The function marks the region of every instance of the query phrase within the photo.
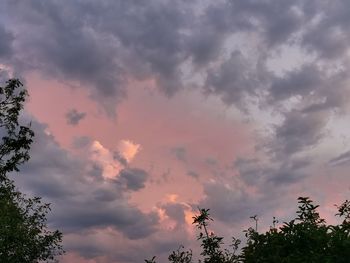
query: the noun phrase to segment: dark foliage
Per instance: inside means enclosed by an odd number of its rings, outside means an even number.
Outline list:
[[[198,260],[199,263],[292,263],[312,262],[310,263],[342,263],[349,262],[350,258],[350,201],[347,200],[339,206],[337,216],[343,217],[343,222],[338,225],[327,225],[324,219],[322,219],[317,211],[318,205],[314,205],[312,200],[307,197],[298,197],[298,204],[297,217],[289,222],[285,222],[280,228],[276,228],[277,219],[273,217],[273,225],[266,233],[259,233],[257,230],[257,216],[250,217],[255,221],[255,228],[250,228],[244,231],[247,238],[246,244],[241,249],[239,255],[237,252],[240,244],[240,240],[233,238],[231,246],[232,250],[222,249],[223,238],[217,236],[213,233],[208,233],[208,224],[212,219],[209,214],[209,209],[199,209],[199,215],[194,217],[194,223],[199,230],[198,240],[201,240],[201,253],[202,259]],[[181,251],[182,247],[178,250],[173,252],[169,257],[169,262],[183,262],[190,263],[194,262],[191,251]],[[152,263],[156,263],[155,258],[145,262]]]
[[[2,140],[0,144],[0,262],[23,263],[49,262],[55,260],[55,256],[63,253],[61,245],[62,234],[58,231],[50,231],[46,224],[46,216],[50,209],[50,205],[43,203],[40,197],[28,198],[16,189],[14,182],[7,176],[11,172],[19,172],[19,166],[30,159],[29,150],[34,134],[30,127],[19,125],[18,119],[27,95],[27,91],[23,87],[22,83],[16,79],[12,79],[7,82],[5,87],[0,87],[0,127],[2,136]]]

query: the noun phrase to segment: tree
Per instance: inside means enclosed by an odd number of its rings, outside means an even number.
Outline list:
[[[23,88],[23,84],[17,79],[11,79],[6,82],[6,87],[0,87],[0,130],[2,135],[2,139],[0,145],[0,262],[23,263],[30,263],[54,261],[56,256],[63,253],[61,244],[62,234],[58,231],[50,231],[47,226],[47,221],[46,216],[50,209],[50,205],[42,202],[40,197],[28,198],[16,189],[14,182],[8,176],[10,172],[19,172],[19,166],[30,159],[29,150],[33,141],[34,133],[29,126],[23,126],[19,124],[19,116],[27,96],[27,91]]]
[[[247,244],[243,249],[242,258],[246,263],[255,262],[279,262],[283,263],[296,262],[322,262],[326,263],[337,262],[349,262],[350,256],[350,204],[348,200],[338,207],[338,215],[344,218],[343,222],[338,225],[327,225],[324,219],[322,219],[317,211],[318,205],[314,205],[312,200],[307,197],[299,197],[298,200],[299,205],[296,218],[285,224],[279,230],[273,227],[265,233],[259,233],[253,230],[248,231],[248,240]]]
[[[240,254],[236,254],[241,241],[233,237],[230,251],[221,247],[223,243],[223,238],[208,232],[208,224],[212,219],[209,214],[209,209],[199,209],[199,215],[195,216],[193,222],[200,231],[198,237],[201,242],[201,255],[203,259],[197,262],[204,263],[297,263],[307,262],[316,263],[320,262],[325,263],[341,263],[349,262],[350,256],[350,201],[346,200],[344,203],[337,207],[339,212],[335,215],[343,218],[342,224],[336,225],[327,225],[324,219],[322,219],[317,211],[318,205],[314,205],[312,200],[307,197],[298,197],[298,204],[297,217],[289,222],[285,222],[280,228],[276,228],[277,219],[273,218],[273,225],[266,233],[259,233],[257,230],[257,216],[250,217],[256,222],[255,228],[250,228],[245,231],[247,239],[245,246],[241,248]],[[169,257],[169,262],[178,263],[193,263],[191,251],[183,251],[181,246],[180,249],[172,253]],[[155,263],[155,256],[150,260],[145,261],[149,263]]]

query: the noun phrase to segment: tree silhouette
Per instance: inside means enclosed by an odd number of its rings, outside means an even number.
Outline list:
[[[193,222],[199,230],[198,240],[201,240],[201,253],[202,259],[198,260],[199,263],[293,263],[302,263],[307,262],[316,263],[320,262],[325,263],[344,263],[349,262],[350,256],[350,201],[346,200],[343,204],[337,206],[338,210],[336,216],[340,216],[343,220],[341,224],[335,225],[327,225],[324,219],[322,219],[317,211],[318,205],[314,205],[313,201],[307,197],[298,197],[298,204],[297,217],[289,222],[285,222],[280,228],[276,228],[277,219],[273,216],[273,225],[266,233],[259,233],[257,230],[257,216],[250,217],[255,220],[255,227],[244,230],[247,239],[245,246],[242,247],[239,254],[237,254],[241,241],[234,238],[232,239],[231,250],[221,248],[223,242],[223,238],[217,236],[213,233],[209,233],[207,226],[212,219],[209,214],[209,209],[199,209],[199,215],[195,216]],[[181,246],[180,249],[173,252],[169,257],[169,262],[178,263],[182,262],[191,263],[193,262],[191,251],[183,251]],[[157,258],[153,257],[152,260],[145,260],[149,263],[155,263]]]
[[[17,79],[11,79],[6,82],[6,87],[0,87],[0,131],[2,135],[2,139],[0,145],[0,262],[23,263],[30,263],[54,261],[56,256],[64,253],[61,246],[62,234],[58,231],[50,231],[46,224],[46,216],[50,209],[50,205],[42,202],[40,197],[28,198],[16,189],[13,180],[9,179],[8,174],[11,172],[18,172],[20,165],[29,160],[29,150],[35,133],[29,127],[20,125],[18,119],[28,93],[23,87],[23,84]]]

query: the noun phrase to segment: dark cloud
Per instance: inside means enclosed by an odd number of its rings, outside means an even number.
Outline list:
[[[66,233],[75,233],[103,227],[111,227],[131,239],[137,239],[146,237],[157,231],[158,215],[152,212],[148,214],[143,213],[136,207],[130,204],[125,191],[130,190],[136,191],[142,188],[148,176],[146,172],[139,169],[128,169],[121,172],[120,179],[126,184],[115,184],[103,179],[101,168],[84,159],[80,159],[63,149],[57,144],[52,136],[45,133],[46,126],[37,122],[36,120],[32,120],[32,124],[36,137],[30,154],[32,159],[21,168],[21,175],[13,175],[19,187],[23,191],[43,197],[45,201],[52,203],[54,212],[50,217],[50,224]]]
[[[260,160],[256,159],[237,159],[235,162],[235,167],[239,173],[240,179],[248,185],[257,187],[261,189],[270,187],[270,184],[282,186],[287,186],[297,182],[304,179],[307,175],[304,169],[310,166],[311,162],[308,158],[294,158],[290,157],[289,159],[281,158],[281,160],[275,158],[274,160],[269,160],[264,162]]]
[[[123,202],[108,202],[109,206],[104,198],[103,202],[100,200],[93,200],[89,199],[83,202],[74,203],[65,207],[61,210],[61,206],[56,205],[56,216],[51,219],[52,223],[66,233],[85,231],[89,229],[96,229],[106,227],[113,227],[130,239],[137,239],[144,238],[156,232],[157,231],[158,215],[155,213],[151,213],[146,215],[136,208]]]
[[[330,161],[329,159],[329,164],[332,166],[336,166],[345,165],[349,163],[350,161],[350,151],[346,151],[348,152],[345,152],[336,157],[331,159]]]
[[[183,228],[186,223],[185,218],[185,210],[190,208],[189,207],[181,203],[167,203],[163,205],[162,204],[161,208],[164,209],[165,213],[168,217],[176,222],[176,224],[175,228]],[[190,209],[191,211],[192,209],[192,208]]]
[[[1,82],[0,86],[3,87],[6,85],[6,81],[8,81],[11,77],[11,75],[8,69],[4,68],[3,69],[0,65],[0,84]]]
[[[186,148],[182,147],[175,147],[171,149],[171,153],[176,157],[176,159],[182,162],[187,162],[187,152]]]
[[[309,167],[311,163],[310,160],[304,159],[292,159],[292,158],[289,160],[284,160],[275,171],[267,176],[269,182],[271,182],[277,185],[290,185],[291,183],[295,183],[300,181],[301,180],[306,178],[307,174],[305,171],[305,168]]]
[[[275,167],[271,165],[264,163],[257,159],[238,158],[234,163],[234,166],[238,171],[242,180],[249,185],[263,185],[268,179],[270,175],[275,173]]]
[[[216,94],[220,96],[225,103],[230,104],[234,104],[240,107],[245,107],[240,103],[244,100],[244,96],[254,93],[254,90],[262,84],[258,79],[257,75],[249,63],[240,51],[236,51],[232,53],[230,58],[222,64],[218,70],[210,70],[209,69],[205,86],[205,93],[210,94]]]
[[[250,31],[259,33],[262,37],[263,43],[270,47],[288,41],[293,35],[293,33],[297,32],[300,28],[304,19],[302,8],[298,2],[261,1],[248,0],[243,2],[239,1],[231,1],[231,17],[235,25],[240,25],[237,30],[244,31]]]
[[[126,186],[127,189],[135,191],[139,190],[145,187],[145,183],[147,179],[149,176],[147,172],[143,170],[135,168],[126,168],[128,169],[123,169],[119,174],[118,182],[119,180],[123,183],[125,182]]]
[[[348,37],[347,31],[349,20],[346,15],[347,2],[339,0],[330,6],[326,1],[299,1],[291,2],[269,1],[221,1],[205,5],[199,2],[179,1],[175,2],[154,0],[146,1],[106,1],[102,4],[89,1],[60,2],[14,1],[5,1],[1,4],[5,21],[11,31],[12,39],[4,30],[0,29],[9,41],[2,41],[7,48],[11,40],[16,42],[14,55],[11,61],[18,70],[35,69],[53,77],[77,82],[89,90],[91,97],[98,101],[112,116],[117,103],[126,96],[127,78],[146,79],[154,79],[159,90],[170,96],[184,87],[184,68],[193,69],[194,73],[200,73],[204,81],[203,89],[205,93],[220,96],[225,103],[245,109],[247,97],[255,95],[259,97],[270,92],[274,100],[285,99],[297,95],[304,96],[315,91],[320,81],[325,81],[323,70],[312,65],[306,65],[282,77],[275,77],[266,68],[266,62],[279,47],[293,45],[302,50],[318,51],[320,55],[317,62],[322,62],[322,57],[335,57],[331,53],[345,54]],[[323,15],[323,8],[328,8],[327,16]],[[245,40],[243,44],[236,40],[241,38]],[[230,57],[224,55],[231,53]]]
[[[103,5],[98,5],[91,2],[74,2],[61,5],[55,2],[44,3],[33,1],[24,2],[10,2],[3,4],[5,9],[14,10],[22,15],[15,17],[7,16],[17,33],[17,41],[23,46],[27,47],[31,52],[24,53],[19,49],[16,60],[19,68],[39,68],[48,74],[61,78],[62,77],[78,81],[91,89],[91,95],[103,104],[122,99],[125,94],[125,80],[122,75],[128,74],[141,79],[155,76],[159,89],[170,95],[183,87],[181,68],[190,56],[195,65],[202,65],[217,60],[221,48],[225,41],[233,31],[232,27],[239,31],[252,27],[247,16],[237,15],[239,10],[247,12],[252,15],[270,8],[252,4],[248,5],[224,3],[210,6],[199,16],[195,15],[195,7],[187,2],[168,3],[160,1],[136,2],[108,1]],[[225,10],[232,10],[238,10],[232,13]],[[26,32],[36,31],[35,35]],[[242,65],[238,62],[233,67]],[[234,102],[229,97],[228,102]],[[32,61],[31,66],[27,61]]]
[[[117,151],[116,151],[114,152],[113,153],[113,158],[125,166],[129,165],[128,164],[128,162],[122,154]]]
[[[123,81],[120,74],[120,70],[114,59],[115,48],[112,42],[106,40],[94,33],[94,30],[86,26],[89,21],[89,4],[67,3],[61,5],[57,2],[38,2],[34,1],[20,2],[15,2],[9,1],[4,8],[9,11],[9,14],[5,15],[11,22],[16,33],[16,40],[19,45],[15,55],[15,65],[18,70],[35,69],[39,69],[46,75],[62,79],[71,80],[76,81],[90,90],[90,95],[96,99],[101,99],[100,103],[111,112],[113,112],[110,103],[114,102],[123,97],[124,91],[120,86]],[[15,19],[11,16],[11,12],[16,13]],[[21,49],[24,45],[26,50]]]
[[[257,158],[248,159],[246,158],[239,158],[235,161],[234,166],[238,171],[241,179],[245,184],[253,186],[264,191],[272,185],[282,187],[294,184],[301,181],[310,176],[309,169],[314,161],[312,149],[316,147],[325,136],[324,128],[328,122],[329,114],[322,111],[303,113],[297,110],[293,110],[284,114],[284,119],[280,124],[273,126],[273,136],[257,140]]]
[[[319,3],[314,2],[315,7],[318,8],[318,19],[303,36],[302,41],[303,45],[307,48],[309,52],[316,52],[321,58],[330,59],[337,59],[342,57],[347,52],[347,48],[350,35],[347,29],[350,24],[350,20],[348,14],[349,3],[346,1],[338,0],[333,2],[323,1]],[[327,10],[326,14],[321,12],[321,10]]]
[[[75,126],[78,125],[80,121],[84,119],[86,117],[86,113],[84,112],[78,112],[76,109],[72,109],[68,111],[65,116],[68,124]]]
[[[285,118],[281,125],[276,126],[275,134],[275,138],[270,146],[273,151],[278,155],[286,156],[290,156],[295,153],[302,151],[316,145],[320,140],[323,136],[323,127],[327,124],[328,120],[328,116],[321,113],[311,113],[305,114],[298,111],[291,111],[285,115]]]
[[[273,83],[270,89],[270,94],[273,96],[274,100],[281,100],[295,96],[299,95],[302,96],[308,96],[311,92],[315,92],[322,87],[324,80],[322,73],[315,65],[303,65],[301,68],[294,71],[288,73],[284,76],[276,79]]]
[[[180,2],[169,4],[158,1],[141,2],[137,1],[106,1],[102,6],[92,2],[68,2],[64,4],[57,2],[38,2],[34,1],[18,2],[8,1],[2,4],[4,10],[8,10],[9,14],[4,14],[16,33],[16,40],[22,48],[24,45],[29,52],[22,50],[17,50],[15,62],[18,69],[38,69],[50,76],[76,81],[85,87],[90,89],[91,96],[107,109],[109,113],[113,113],[116,102],[124,98],[127,75],[140,79],[155,77],[159,89],[170,95],[182,87],[179,65],[185,60],[185,55],[181,30],[188,26],[189,16]]]
[[[5,1],[1,3],[3,17],[0,28],[2,43],[0,53],[6,54],[13,50],[11,63],[19,70],[37,69],[52,77],[78,82],[84,87],[89,89],[90,95],[112,113],[115,106],[126,94],[127,77],[141,79],[154,78],[159,89],[170,96],[184,86],[182,73],[185,65],[201,75],[204,81],[202,89],[205,93],[218,96],[227,104],[244,109],[247,105],[247,98],[256,97],[260,104],[267,105],[282,115],[284,121],[273,128],[277,140],[268,144],[271,152],[287,154],[295,154],[318,143],[322,137],[328,110],[344,106],[343,91],[348,77],[346,73],[349,66],[340,55],[346,53],[349,19],[346,12],[348,5],[346,1],[337,1],[331,5],[326,1],[297,1],[291,2],[269,1],[221,1],[204,5],[197,2],[179,1],[132,1],[106,1],[102,4],[91,1],[58,2],[18,1]],[[267,61],[276,50],[294,45],[302,51],[309,50],[317,55],[315,59],[288,71],[280,77],[265,68]],[[330,59],[338,59],[343,69],[342,76],[329,76],[329,67],[323,65]],[[280,111],[281,102],[294,97],[301,98],[300,108]],[[186,160],[186,152],[180,148],[173,151],[179,160]],[[72,116],[73,124],[83,116],[77,112]],[[323,10],[328,10],[326,15],[322,14]],[[242,38],[245,42],[236,41]]]
[[[108,189],[99,188],[98,190],[97,188],[95,192],[93,192],[94,199],[101,202],[112,202],[118,198],[122,197],[121,196],[121,194],[116,191],[115,191]],[[102,179],[102,176],[99,172],[99,177],[100,175]],[[97,175],[92,175],[95,176]]]
[[[257,214],[260,218],[264,218],[264,215],[269,215],[263,220],[268,220],[272,217],[275,210],[279,208],[286,210],[285,205],[291,202],[294,202],[297,197],[289,192],[294,184],[306,178],[307,175],[306,170],[312,162],[306,158],[291,158],[287,160],[283,158],[282,160],[269,160],[265,161],[257,159],[237,159],[234,165],[236,172],[220,181],[212,181],[204,183],[204,197],[199,203],[199,207],[210,208],[213,217],[234,227],[238,225],[246,224],[250,216]]]
[[[213,216],[221,221],[229,223],[234,226],[235,224],[239,224],[253,214],[261,214],[263,210],[268,209],[265,203],[263,208],[259,206],[263,204],[263,199],[251,197],[245,189],[234,184],[223,183],[217,182],[209,182],[204,185],[204,191],[205,197],[200,201],[199,206],[200,207],[210,208],[211,212]]]
[[[196,179],[200,178],[199,177],[199,174],[197,172],[193,171],[189,171],[188,170],[187,175]]]
[[[188,51],[192,59],[192,63],[199,68],[206,67],[211,61],[216,60],[220,56],[222,51],[221,48],[228,36],[230,32],[234,31],[236,24],[232,23],[230,14],[225,6],[226,4],[219,5],[211,4],[198,18],[195,22],[195,28],[197,28],[188,38],[186,43]]]
[[[72,144],[73,146],[74,147],[78,149],[82,149],[86,147],[91,144],[92,140],[92,139],[86,136],[81,136],[79,137],[74,137],[73,140]]]
[[[1,38],[0,45],[0,58],[5,58],[9,57],[12,53],[12,42],[14,38],[13,34],[12,34],[8,31],[0,24],[0,40]]]

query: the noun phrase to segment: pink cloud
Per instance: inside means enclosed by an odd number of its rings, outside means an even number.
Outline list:
[[[140,150],[142,145],[131,142],[133,141],[127,140],[121,140],[118,144],[118,148],[117,146],[118,151],[125,160],[129,163],[133,160],[136,155]]]

